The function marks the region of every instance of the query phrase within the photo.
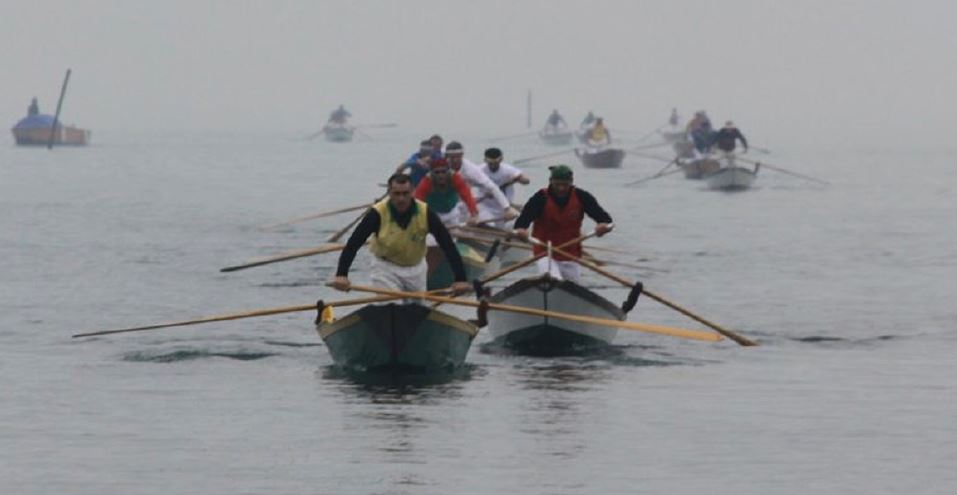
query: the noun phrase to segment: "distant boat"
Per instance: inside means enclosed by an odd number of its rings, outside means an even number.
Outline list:
[[[28,111],[28,115],[19,121],[11,130],[17,145],[22,146],[45,146],[49,145],[54,124],[54,116],[40,113],[35,98]],[[65,126],[57,122],[53,140],[54,145],[84,146],[89,144],[91,132],[71,125]]]
[[[721,164],[716,159],[705,157],[703,158],[699,158],[688,161],[683,161],[679,162],[679,166],[683,170],[684,174],[687,179],[702,179],[711,174],[717,171],[721,168]]]
[[[619,168],[625,155],[624,150],[616,148],[597,148],[589,147],[583,152],[578,149],[575,150],[576,154],[586,168]]]
[[[540,131],[539,132],[539,136],[544,143],[550,145],[564,145],[570,143],[574,136],[573,132],[566,128],[559,128],[551,126],[547,126]]]
[[[717,170],[705,176],[705,180],[709,189],[729,191],[744,190],[750,188],[756,178],[760,165],[756,164],[753,169],[742,167],[735,165],[733,161],[725,159],[725,163]]]
[[[324,134],[327,141],[336,142],[348,142],[352,140],[356,128],[343,123],[328,123],[324,129]]]

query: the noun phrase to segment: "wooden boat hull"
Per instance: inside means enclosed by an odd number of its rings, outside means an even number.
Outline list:
[[[449,287],[454,281],[454,275],[450,266],[440,248],[436,246],[430,246],[427,251],[428,274],[427,279],[427,290],[433,290]],[[456,246],[463,261],[468,281],[482,278],[488,269],[489,263],[485,262],[485,253],[463,242],[457,242]]]
[[[325,129],[324,134],[327,141],[334,142],[347,142],[353,140],[354,128],[346,126],[330,126]]]
[[[616,328],[593,324],[575,322],[559,319],[500,311],[490,311],[487,316],[489,330],[494,339],[506,347],[521,353],[537,355],[554,355],[573,354],[610,344],[618,333]],[[552,310],[607,319],[625,320],[625,314],[621,309],[597,294],[573,282],[555,279],[547,275],[529,278],[517,281],[491,297],[491,302],[548,310]]]
[[[17,146],[47,146],[50,141],[50,127],[45,128],[14,128],[11,130]],[[54,146],[85,146],[89,144],[91,133],[89,130],[82,129],[71,126],[58,126],[54,142]]]
[[[583,165],[587,168],[620,168],[625,155],[624,150],[615,148],[608,148],[599,151],[591,152],[587,151],[583,152],[576,151]]]
[[[561,131],[551,131],[553,132],[540,131],[539,134],[540,139],[547,145],[566,145],[570,143],[574,137],[573,131],[568,130]]]
[[[340,319],[330,322],[320,322],[315,326],[337,366],[349,371],[364,373],[371,372],[402,372],[415,373],[446,372],[463,365],[471,343],[478,331],[477,326],[447,314],[418,304],[387,304],[383,305],[368,305]]]
[[[738,166],[722,167],[721,169],[710,174],[705,177],[706,182],[709,189],[730,191],[747,189],[751,187],[756,177],[756,171]]]
[[[721,168],[720,162],[710,158],[701,158],[686,162],[682,162],[679,164],[683,171],[686,178],[696,180],[701,179],[717,171]]]

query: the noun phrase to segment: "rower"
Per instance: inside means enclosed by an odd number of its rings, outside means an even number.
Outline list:
[[[679,123],[679,116],[676,108],[672,108],[671,114],[669,118],[668,122],[671,127],[677,127]]]
[[[514,183],[529,184],[530,180],[516,167],[503,161],[503,155],[501,149],[492,147],[485,150],[484,155],[484,164],[481,168],[482,172],[490,178],[504,194],[510,204],[514,199]],[[479,215],[480,220],[496,219],[494,221],[485,224],[497,228],[504,228],[506,212],[494,199],[493,195],[485,194],[478,199]]]
[[[452,140],[445,148],[445,157],[452,170],[461,175],[468,185],[474,189],[473,197],[483,197],[488,194],[503,211],[503,215],[507,221],[518,217],[518,211],[512,207],[508,199],[498,186],[489,176],[482,172],[481,167],[464,158],[464,149],[461,143]]]
[[[521,214],[515,222],[514,236],[527,240],[529,236],[527,230],[530,224],[534,222],[532,234],[538,240],[558,245],[579,237],[584,216],[587,215],[596,222],[595,232],[599,237],[613,230],[612,218],[599,204],[593,195],[573,185],[573,172],[567,165],[557,165],[550,168],[549,186],[538,191],[526,202]],[[548,273],[554,278],[570,280],[577,283],[580,279],[579,264],[569,258],[555,253],[550,260],[547,256],[536,261],[540,273]],[[582,248],[580,243],[562,249],[575,257],[581,257]],[[546,253],[546,247],[536,244],[533,248],[535,254]]]
[[[28,108],[28,116],[34,116],[39,114],[39,110],[38,101],[36,97],[33,97],[30,104]]]
[[[745,154],[748,150],[748,144],[746,139],[737,127],[729,119],[725,124],[717,133],[715,136],[715,143],[720,150],[729,153],[733,153],[735,150],[737,140],[740,140],[743,147],[743,151]]]
[[[445,159],[438,159],[431,162],[431,171],[419,183],[414,192],[415,199],[425,202],[429,206],[430,211],[434,211],[446,226],[461,225],[464,216],[468,218],[467,223],[473,225],[477,223],[478,210],[477,205],[466,182],[458,173],[454,173]],[[467,215],[463,210],[467,210]]]
[[[420,142],[420,150],[414,153],[404,162],[398,166],[396,173],[404,173],[407,168],[409,170],[408,174],[414,187],[416,187],[423,177],[427,175],[430,170],[430,164],[433,159],[441,158],[441,153],[435,154],[432,145],[431,140],[424,140]]]
[[[394,173],[388,180],[388,197],[371,207],[350,237],[339,258],[336,275],[331,285],[340,291],[347,291],[352,287],[347,274],[358,250],[371,235],[376,234],[369,249],[373,253],[371,271],[371,283],[376,286],[400,291],[417,292],[425,291],[427,286],[426,243],[427,234],[431,234],[443,251],[451,266],[455,280],[451,287],[454,293],[464,293],[470,289],[461,257],[450,234],[436,214],[424,202],[413,199],[412,186],[408,176]]]
[[[348,111],[344,109],[344,106],[340,104],[339,108],[333,111],[330,116],[328,122],[332,123],[341,124],[345,124],[348,118],[352,116]]]
[[[709,150],[713,142],[715,132],[709,119],[703,110],[695,113],[694,117],[687,123],[687,131],[693,141],[695,149],[701,154],[706,154]]]
[[[611,143],[611,138],[610,133],[603,123],[603,118],[600,117],[595,120],[595,124],[591,128],[588,133],[588,144],[592,146],[600,147]]]
[[[581,128],[587,128],[591,126],[595,122],[596,118],[592,111],[589,111],[582,121],[580,125]]]
[[[547,119],[546,123],[546,127],[554,130],[558,130],[560,128],[566,128],[567,124],[563,117],[560,114],[557,109],[554,109]]]

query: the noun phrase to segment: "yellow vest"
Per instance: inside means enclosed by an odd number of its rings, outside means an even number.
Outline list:
[[[425,240],[428,233],[427,204],[415,199],[416,211],[405,229],[401,228],[393,218],[388,197],[373,206],[380,216],[380,227],[370,246],[371,252],[377,256],[397,265],[404,266],[413,266],[421,262],[426,253],[426,245]]]
[[[606,129],[602,126],[596,126],[592,128],[590,138],[594,141],[598,142],[602,141],[606,139],[607,135]]]

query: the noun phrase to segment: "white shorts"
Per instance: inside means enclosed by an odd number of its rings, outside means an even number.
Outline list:
[[[559,261],[546,257],[537,260],[536,265],[540,274],[548,273],[554,278],[561,280],[566,280],[577,283],[580,283],[580,265],[575,261]]]
[[[373,286],[394,290],[410,292],[425,292],[427,285],[427,265],[424,257],[418,264],[411,266],[403,266],[392,263],[376,256],[372,256],[370,266],[370,279]],[[401,299],[401,303],[422,303],[422,299]],[[395,301],[388,301],[379,304],[388,304]]]

